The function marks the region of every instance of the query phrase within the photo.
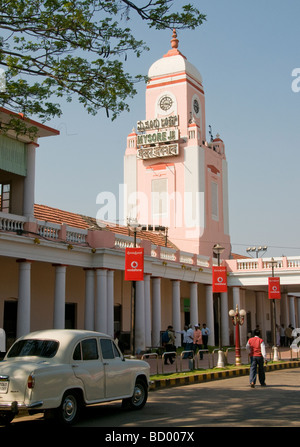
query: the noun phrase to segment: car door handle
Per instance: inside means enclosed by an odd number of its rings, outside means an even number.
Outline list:
[[[80,365],[75,364],[72,365],[73,368],[76,368]]]

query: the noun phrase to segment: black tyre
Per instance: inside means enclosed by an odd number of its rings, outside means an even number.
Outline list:
[[[135,384],[133,395],[129,398],[127,399],[123,399],[122,404],[123,408],[127,408],[133,410],[138,410],[142,408],[143,408],[146,403],[148,395],[148,388],[146,384],[143,380],[139,379],[138,378]]]
[[[64,395],[60,407],[56,410],[56,414],[57,418],[62,424],[67,425],[71,425],[78,421],[82,405],[82,401],[79,395],[76,391],[67,391]]]
[[[4,413],[0,413],[0,425],[5,425],[5,426],[10,424],[10,422],[14,419],[15,415],[15,413],[11,412],[2,412]]]

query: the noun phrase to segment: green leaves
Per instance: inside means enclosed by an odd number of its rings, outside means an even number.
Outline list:
[[[111,119],[115,119],[119,114],[128,109],[127,100],[136,94],[135,84],[147,78],[141,74],[129,75],[124,66],[127,56],[131,53],[138,57],[149,48],[144,42],[135,38],[133,20],[142,19],[147,27],[158,29],[173,28],[194,28],[202,23],[205,18],[196,8],[179,0],[147,0],[143,3],[123,0],[0,0],[0,25],[1,29],[0,50],[0,67],[4,68],[6,76],[6,92],[0,94],[0,105],[26,115],[34,116],[43,121],[59,116],[62,112],[56,98],[65,97],[70,102],[75,96],[88,112],[94,114],[104,107]]]

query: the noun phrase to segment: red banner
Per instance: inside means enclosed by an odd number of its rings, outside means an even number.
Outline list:
[[[220,293],[227,292],[227,274],[226,267],[220,266],[216,267],[213,267],[212,270],[213,282],[212,280],[213,293]]]
[[[139,281],[144,279],[144,248],[140,248],[136,247],[137,248],[126,248],[125,255],[125,280],[132,281]]]
[[[281,298],[280,285],[280,278],[278,277],[269,277],[268,280],[268,295],[269,299],[279,299]]]

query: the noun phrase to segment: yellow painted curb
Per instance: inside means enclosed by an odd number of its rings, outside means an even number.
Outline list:
[[[217,371],[208,373],[202,372],[201,373],[183,377],[159,379],[159,380],[152,379],[152,382],[150,386],[150,391],[154,391],[161,388],[179,386],[206,382],[216,380],[240,376],[248,375],[250,367],[246,365],[245,367],[237,369]],[[296,360],[297,361],[290,361],[282,363],[269,364],[265,366],[266,371],[272,371],[282,369],[291,368],[295,368],[300,367],[300,361]]]

